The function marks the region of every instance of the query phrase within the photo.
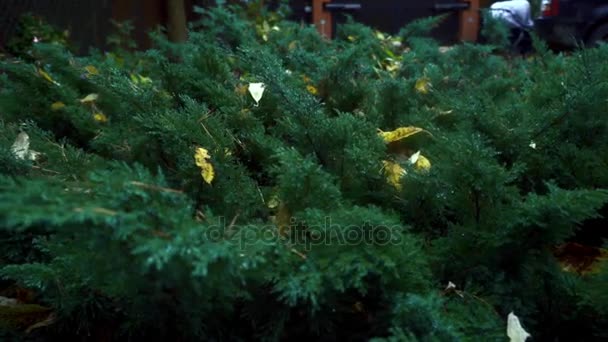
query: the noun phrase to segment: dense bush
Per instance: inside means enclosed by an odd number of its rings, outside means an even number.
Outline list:
[[[507,315],[513,311],[535,340],[600,340],[607,337],[606,265],[598,263],[572,273],[572,255],[557,252],[571,246],[602,253],[608,190],[607,46],[577,52],[569,56],[551,54],[537,41],[537,54],[526,59],[501,56],[493,45],[460,44],[446,51],[423,35],[436,19],[415,22],[394,38],[354,23],[343,25],[335,41],[323,40],[314,29],[286,21],[274,12],[253,20],[239,7],[222,6],[203,11],[186,44],[176,45],[153,33],[156,48],[142,52],[115,51],[75,57],[59,45],[35,44],[25,60],[7,59],[1,62],[0,115],[0,273],[3,279],[0,295],[13,298],[20,290],[19,305],[0,305],[4,338],[23,339],[25,327],[31,339],[134,340],[283,340],[287,339],[453,341],[506,340]],[[259,105],[248,92],[249,83],[266,84]]]

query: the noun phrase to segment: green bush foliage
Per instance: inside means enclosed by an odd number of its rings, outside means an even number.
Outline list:
[[[461,44],[445,51],[424,35],[437,19],[415,22],[394,38],[353,22],[342,26],[335,41],[324,40],[311,28],[287,21],[273,11],[253,21],[242,7],[227,5],[201,10],[202,19],[192,25],[188,42],[177,46],[154,32],[155,48],[140,52],[115,51],[76,57],[60,45],[35,43],[27,58],[0,61],[0,272],[3,288],[28,288],[36,294],[32,301],[53,310],[54,321],[25,334],[20,318],[0,309],[5,339],[158,340],[246,340],[505,341],[507,315],[513,311],[535,340],[594,341],[607,337],[606,267],[582,274],[567,272],[553,250],[567,242],[602,248],[608,195],[608,64],[608,46],[563,55],[550,53],[537,41],[537,53],[527,59],[504,57],[491,45]],[[40,153],[34,160],[16,157],[12,146],[21,131],[29,135],[29,148]],[[418,127],[425,131],[388,144],[378,132],[392,132],[399,127]],[[198,147],[206,150],[215,175],[208,183],[194,160]],[[267,86],[258,105],[247,92],[247,85],[259,81]],[[392,183],[389,164],[405,171]],[[418,150],[429,165],[408,162]]]

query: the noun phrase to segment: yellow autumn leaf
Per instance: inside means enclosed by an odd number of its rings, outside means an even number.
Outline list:
[[[380,130],[379,134],[383,139],[387,143],[398,141],[409,137],[422,132],[430,133],[421,128],[412,126],[405,127],[401,127],[396,129],[392,131],[385,132]]]
[[[99,75],[99,71],[98,70],[95,66],[91,65],[89,65],[85,67],[85,70],[89,73],[87,74],[94,75]]]
[[[205,161],[203,160],[208,159],[210,159],[211,158],[207,150],[203,148],[197,148],[197,151],[195,157],[196,164],[199,166],[201,166],[200,164],[204,163]]]
[[[60,85],[59,83],[52,79],[52,77],[46,72],[42,69],[41,68],[37,69],[39,75],[44,79],[49,82],[58,86]]]
[[[200,147],[196,149],[195,158],[195,162],[198,167],[201,168],[201,175],[205,181],[210,185],[214,177],[214,170],[212,164],[209,162],[210,156],[207,150]]]
[[[104,114],[100,112],[95,112],[93,116],[94,120],[101,123],[104,123],[108,121],[108,119]]]
[[[313,95],[317,95],[318,93],[318,91],[316,87],[312,85],[307,85],[306,88],[309,93]]]
[[[98,94],[93,93],[88,95],[79,101],[82,103],[90,103],[96,101],[98,98]]]
[[[59,101],[55,102],[51,105],[51,110],[56,111],[60,110],[66,107],[66,106],[63,102]]]
[[[418,151],[419,152],[417,152],[411,156],[409,160],[412,165],[414,165],[414,168],[419,171],[427,171],[431,168],[431,164],[429,160]]]
[[[425,77],[422,77],[416,81],[415,86],[416,91],[423,94],[427,94],[432,86],[429,78]]]
[[[403,175],[407,174],[406,173],[405,169],[398,164],[390,161],[383,161],[383,168],[387,177],[387,181],[392,185],[398,190],[401,190],[402,186],[400,181]]]
[[[431,168],[431,164],[429,160],[425,157],[421,155],[420,155],[418,160],[415,164],[415,168],[420,171],[427,171]]]

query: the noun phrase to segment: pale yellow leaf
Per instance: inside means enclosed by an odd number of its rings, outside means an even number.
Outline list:
[[[521,325],[518,317],[512,312],[508,314],[507,331],[507,335],[510,339],[510,342],[525,342],[527,338],[532,336],[527,332],[525,331]]]
[[[256,105],[258,104],[262,97],[265,89],[265,84],[263,83],[250,83],[248,87],[249,92],[256,103]]]
[[[98,70],[95,66],[91,65],[89,65],[85,67],[85,70],[89,73],[87,74],[94,75],[99,75],[99,71]]]
[[[270,198],[267,203],[267,207],[271,209],[277,208],[279,204],[279,199],[275,196],[274,196]]]
[[[12,146],[12,151],[15,156],[19,159],[26,159],[29,153],[29,147],[30,143],[29,140],[29,136],[24,132],[22,132],[18,134],[18,135]]]
[[[93,93],[88,95],[79,101],[82,103],[90,103],[96,101],[98,98],[98,94]]]
[[[30,160],[35,161],[42,154],[40,153],[29,149],[30,145],[29,137],[26,132],[22,132],[18,134],[18,135],[11,148],[12,151],[16,158],[24,160]]]

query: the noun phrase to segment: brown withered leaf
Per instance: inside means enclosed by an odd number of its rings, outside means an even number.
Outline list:
[[[588,246],[576,243],[570,242],[556,247],[553,251],[554,256],[557,258],[564,271],[576,273],[580,275],[584,275],[596,272],[601,261],[608,258],[608,250],[596,247]]]

